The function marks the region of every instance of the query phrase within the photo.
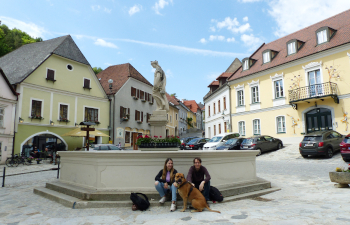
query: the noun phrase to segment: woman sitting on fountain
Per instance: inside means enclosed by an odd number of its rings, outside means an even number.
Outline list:
[[[165,162],[164,167],[158,174],[155,178],[156,182],[155,183],[155,187],[156,189],[159,193],[161,197],[160,201],[158,202],[163,203],[166,201],[166,194],[169,190],[172,194],[172,202],[171,206],[170,211],[175,211],[176,209],[176,194],[177,188],[173,185],[174,181],[175,175],[177,171],[173,166],[173,161],[171,158],[167,158]]]

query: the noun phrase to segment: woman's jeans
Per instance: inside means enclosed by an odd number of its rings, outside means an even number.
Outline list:
[[[158,182],[158,185],[155,185],[156,190],[159,192],[160,196],[160,197],[164,197],[167,191],[170,190],[172,194],[172,201],[176,201],[176,196],[177,188],[173,185],[169,185],[167,186],[171,188],[169,189],[165,189],[164,187],[164,183],[160,182]]]

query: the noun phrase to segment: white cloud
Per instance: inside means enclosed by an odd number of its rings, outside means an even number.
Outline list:
[[[130,8],[128,12],[130,16],[131,16],[136,13],[140,12],[142,9],[142,5],[134,5],[134,6]]]
[[[242,25],[238,22],[237,18],[231,19],[230,17],[226,17],[223,21],[219,22],[215,20],[211,20],[214,22],[216,22],[216,27],[219,29],[226,28],[226,29],[231,31],[234,33],[243,33],[249,31],[251,31],[250,26],[250,24],[248,23]]]
[[[342,12],[346,9],[350,8],[350,0],[318,0],[317,2],[310,0],[295,0],[291,1],[285,0],[271,0],[269,3],[270,8],[269,13],[275,20],[278,26],[274,34],[279,37],[281,37],[301,29],[325,19]]]
[[[112,9],[107,9],[109,8],[104,7],[104,11],[108,13],[111,13]]]
[[[249,49],[249,51],[256,50],[263,42],[263,40],[259,38],[254,36],[253,34],[247,35],[248,34],[245,34],[241,35],[241,40],[243,41],[244,45],[248,47]]]
[[[1,23],[6,25],[11,29],[16,28],[21,30],[27,33],[31,36],[35,38],[38,37],[40,37],[44,39],[44,34],[48,32],[43,28],[33,23],[29,22],[25,22],[11,18],[7,17],[4,17],[0,16],[0,20],[3,22]]]
[[[212,32],[215,32],[216,30],[217,29],[213,26],[211,26],[210,29]]]
[[[227,38],[226,41],[229,42],[234,42],[235,40],[235,38],[233,37],[231,38]]]
[[[169,78],[173,78],[174,77],[172,71],[169,69],[168,68],[165,72],[165,73],[168,79]]]
[[[243,21],[246,22],[248,21],[248,17],[247,16],[243,18]]]
[[[173,3],[173,0],[165,1],[167,0],[159,0],[159,1],[155,3],[155,5],[151,8],[157,13],[155,14],[162,15],[160,12],[160,10],[164,8],[166,6],[170,4],[168,3]]]
[[[205,40],[207,39],[203,38],[202,39],[201,38],[199,42],[204,44],[208,42]]]
[[[209,38],[210,41],[218,40],[221,41],[225,40],[225,37],[220,35],[210,35]]]
[[[91,9],[94,11],[96,11],[100,9],[101,8],[100,5],[95,5],[91,6]]]
[[[94,44],[97,45],[105,47],[113,48],[117,48],[115,49],[119,48],[114,44],[110,42],[106,42],[105,40],[101,39],[97,39]]]

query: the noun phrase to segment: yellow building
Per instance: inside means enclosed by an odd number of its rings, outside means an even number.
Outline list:
[[[186,107],[190,109],[191,110],[187,112],[187,119],[188,117],[191,121],[190,124],[187,124],[187,129],[188,129],[192,128],[197,129],[197,113],[200,114],[200,119],[201,117],[201,112],[200,108],[196,102],[195,100],[184,100],[183,103]]]
[[[177,100],[174,96],[171,96],[167,93],[166,92],[167,99],[169,103],[169,111],[167,114],[167,118],[168,122],[166,126],[166,136],[170,136],[174,135],[175,136],[179,136],[179,108],[177,107],[179,104]]]
[[[294,141],[299,141],[304,134],[314,131],[335,130],[343,134],[349,133],[347,116],[350,111],[350,54],[350,9],[342,13],[267,44],[263,44],[253,55],[242,60],[242,66],[227,79],[230,89],[231,124],[232,132],[238,132],[243,136],[249,136],[262,134],[280,138],[285,142]]]

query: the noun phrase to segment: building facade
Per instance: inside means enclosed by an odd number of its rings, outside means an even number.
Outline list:
[[[232,130],[239,133],[243,136],[249,136],[263,134],[280,138],[285,142],[291,142],[300,141],[303,135],[315,131],[334,130],[347,135],[349,131],[347,115],[350,110],[350,79],[348,75],[350,71],[350,20],[350,9],[342,13],[308,27],[267,44],[263,44],[253,55],[242,60],[242,65],[228,80],[231,90],[231,110]]]
[[[25,45],[10,53],[0,58],[0,65],[11,84],[16,87],[16,92],[19,93],[18,104],[15,120],[17,132],[15,138],[15,153],[25,152],[27,155],[35,146],[42,150],[46,147],[53,150],[71,150],[85,146],[84,138],[64,137],[62,135],[76,128],[77,124],[83,121],[96,122],[96,128],[106,134],[109,133],[108,127],[109,115],[109,103],[105,93],[90,65],[71,37],[68,35],[45,41]],[[107,143],[109,138],[95,137],[91,137],[93,143]]]
[[[179,100],[178,99],[178,103],[177,107],[179,108],[179,136],[181,137],[185,134],[187,133],[187,114],[190,110]]]
[[[178,105],[179,107],[179,103],[177,100],[175,96],[172,96],[167,93],[166,92],[166,96],[169,104],[169,111],[167,114],[168,124],[167,122],[166,128],[166,132],[167,136],[173,136],[171,135],[178,136],[179,136],[179,123],[180,119],[179,118],[179,113],[180,111]]]
[[[0,153],[1,155],[0,164],[4,164],[7,157],[11,157],[13,148],[14,147],[13,143],[15,128],[14,124],[15,120],[16,107],[17,103],[17,94],[5,75],[2,69],[0,67]]]
[[[156,108],[156,104],[152,96],[152,91],[153,85],[145,78],[129,63],[111,66],[99,73],[97,75],[103,87],[111,100],[111,119],[112,129],[114,132],[112,142],[117,145],[120,143],[122,147],[132,147],[137,150],[136,141],[138,135],[151,135],[150,130],[151,126],[148,124],[148,120],[153,112]],[[111,89],[108,80],[113,80],[111,87]]]

